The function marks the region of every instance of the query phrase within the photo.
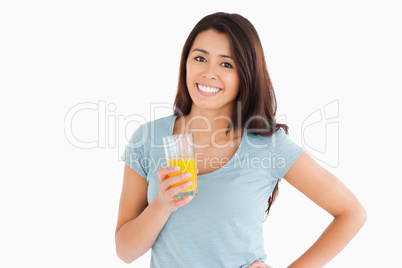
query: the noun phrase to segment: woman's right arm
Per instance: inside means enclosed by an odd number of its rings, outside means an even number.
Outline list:
[[[124,170],[124,174],[123,183],[120,201],[118,218],[115,236],[116,250],[118,257],[127,263],[130,263],[147,252],[151,248],[170,215],[174,211],[180,207],[190,202],[192,198],[188,198],[178,201],[172,196],[189,187],[189,184],[184,183],[172,188],[172,185],[188,178],[185,173],[167,178],[168,174],[178,172],[171,167],[160,168],[158,174],[158,180],[159,190],[158,194],[148,206],[147,201],[147,182],[136,172],[126,164]]]

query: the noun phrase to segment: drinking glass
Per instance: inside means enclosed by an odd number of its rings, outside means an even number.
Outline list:
[[[197,172],[196,163],[194,155],[194,151],[193,134],[191,133],[182,134],[174,135],[163,137],[164,148],[168,166],[176,166],[180,167],[180,171],[175,173],[169,174],[169,177],[185,172],[189,172],[193,175],[190,178],[173,185],[171,186],[174,187],[190,180],[192,181],[192,185],[186,189],[179,193],[174,196],[175,199],[180,200],[185,198],[189,196],[196,196],[198,193],[197,176]]]

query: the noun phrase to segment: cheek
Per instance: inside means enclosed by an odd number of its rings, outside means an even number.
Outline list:
[[[230,76],[228,81],[230,85],[230,86],[233,90],[237,92],[239,89],[239,79],[237,75],[238,74],[234,74]]]
[[[194,69],[191,63],[187,62],[186,65],[186,79],[187,83],[192,81],[191,80],[194,78]]]

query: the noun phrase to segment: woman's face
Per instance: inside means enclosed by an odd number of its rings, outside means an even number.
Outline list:
[[[208,30],[198,34],[194,41],[189,53],[186,64],[187,75],[186,80],[188,89],[194,105],[202,109],[220,110],[229,112],[233,111],[234,103],[239,91],[239,78],[233,60],[228,35],[220,33],[213,30]]]

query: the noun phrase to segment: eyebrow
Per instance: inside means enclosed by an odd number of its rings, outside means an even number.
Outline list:
[[[196,48],[191,51],[193,52],[198,51],[203,53],[205,54],[209,54],[209,53],[208,51]],[[219,55],[217,55],[224,58],[228,58],[233,60],[234,59],[230,56],[221,54]]]

